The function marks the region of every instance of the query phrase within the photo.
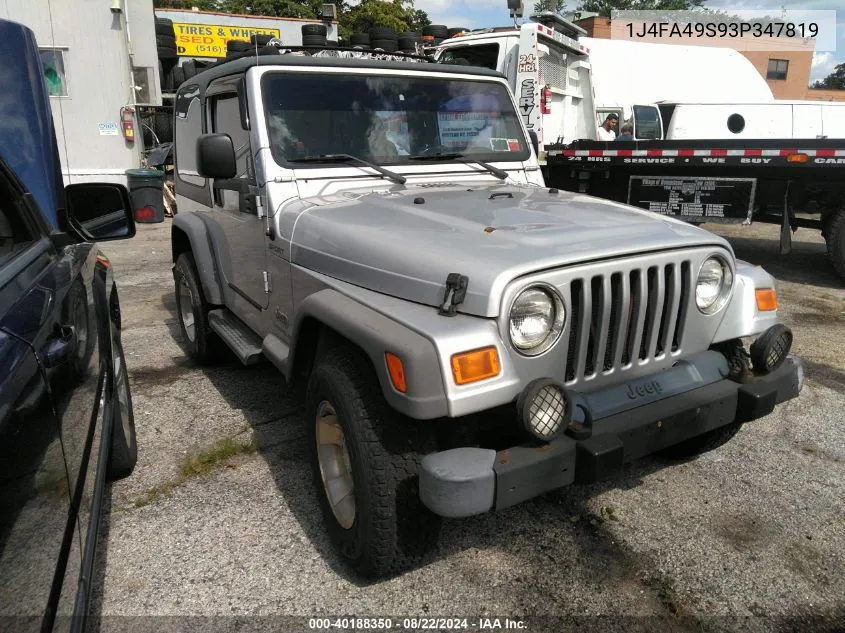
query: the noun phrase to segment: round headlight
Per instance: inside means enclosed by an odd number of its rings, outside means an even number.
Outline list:
[[[511,341],[518,350],[527,355],[537,355],[549,349],[557,340],[563,330],[565,319],[565,309],[559,295],[550,289],[534,286],[523,291],[513,303],[509,317],[509,332]]]
[[[699,310],[706,314],[712,314],[720,310],[725,304],[730,294],[733,282],[732,272],[726,261],[720,257],[713,256],[707,259],[700,269],[696,286],[696,303]]]

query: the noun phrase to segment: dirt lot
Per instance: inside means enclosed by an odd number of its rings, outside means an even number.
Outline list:
[[[824,255],[822,242],[810,229],[798,232],[793,255],[777,257],[777,226],[707,227],[730,236],[739,257],[762,265],[779,278],[783,318],[795,331],[795,349],[806,361],[808,382],[802,395],[767,418],[747,425],[729,445],[693,461],[673,466],[655,459],[629,466],[621,476],[597,485],[557,492],[494,515],[446,523],[436,551],[420,568],[383,583],[362,584],[349,575],[333,552],[323,530],[307,465],[297,402],[284,397],[281,377],[269,365],[245,369],[234,360],[211,369],[194,366],[181,351],[170,267],[169,222],[140,226],[135,240],[104,245],[114,264],[121,294],[125,345],[132,382],[140,460],[133,477],[114,485],[95,589],[101,631],[122,630],[130,621],[147,631],[157,623],[165,630],[251,630],[261,623],[270,631],[308,630],[307,620],[283,620],[276,616],[352,615],[382,617],[464,616],[480,631],[476,618],[485,615],[522,619],[528,632],[594,625],[600,630],[794,630],[843,631],[845,620],[845,284],[835,276]],[[222,616],[207,620],[115,617],[111,616]]]

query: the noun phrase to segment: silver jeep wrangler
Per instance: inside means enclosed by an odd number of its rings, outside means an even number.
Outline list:
[[[617,473],[625,462],[657,452],[683,458],[722,445],[746,422],[769,414],[777,404],[799,395],[803,381],[802,363],[789,353],[793,335],[778,322],[775,280],[760,268],[738,261],[724,239],[691,225],[623,205],[545,187],[534,147],[503,75],[487,70],[334,50],[316,54],[286,52],[225,61],[191,79],[177,91],[174,130],[178,213],[171,228],[175,286],[182,333],[191,357],[207,363],[224,344],[247,366],[267,358],[292,385],[304,388],[307,439],[326,526],[341,556],[363,576],[389,576],[416,562],[436,540],[441,517],[464,517],[508,507],[556,488],[593,481]]]

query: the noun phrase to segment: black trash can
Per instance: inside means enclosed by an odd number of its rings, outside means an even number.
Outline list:
[[[163,192],[164,172],[154,169],[140,168],[142,169],[131,169],[126,171],[129,192],[134,214],[135,221],[139,223],[159,223],[164,221],[165,215]]]

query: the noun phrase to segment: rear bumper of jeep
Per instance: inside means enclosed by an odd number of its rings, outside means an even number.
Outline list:
[[[547,443],[533,442],[499,451],[479,448],[456,448],[427,455],[423,460],[420,475],[420,497],[424,504],[436,514],[451,518],[465,517],[509,507],[554,489],[570,485],[591,483],[617,473],[624,464],[675,445],[736,421],[746,422],[768,415],[776,405],[797,396],[803,385],[803,365],[797,356],[788,356],[780,367],[771,373],[740,383],[724,378],[681,392],[664,397],[620,411],[618,406],[610,415],[592,417],[592,435],[580,440],[564,434]],[[589,401],[597,404],[614,400],[614,393],[593,393]],[[618,394],[619,386],[612,389]]]

